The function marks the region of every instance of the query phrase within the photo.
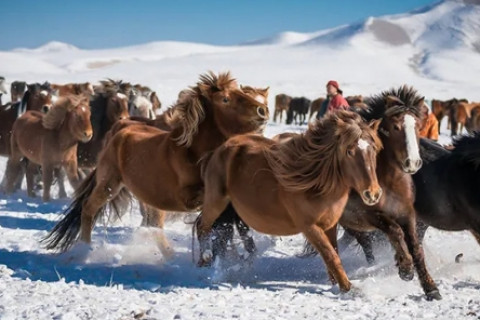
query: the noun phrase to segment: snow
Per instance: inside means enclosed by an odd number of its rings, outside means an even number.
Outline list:
[[[185,224],[182,219],[168,222],[164,231],[176,252],[169,260],[162,256],[155,241],[161,231],[139,226],[141,220],[136,203],[122,220],[109,227],[100,222],[94,230],[92,246],[77,245],[67,253],[55,254],[44,249],[39,242],[55,224],[68,204],[68,200],[54,200],[48,204],[26,197],[25,186],[22,191],[7,197],[0,195],[0,319],[11,319],[308,319],[313,318],[338,319],[408,319],[412,318],[475,319],[480,318],[480,247],[468,232],[450,233],[429,229],[424,242],[428,267],[443,296],[443,301],[426,302],[417,278],[408,283],[399,279],[390,247],[376,251],[377,265],[369,267],[358,247],[341,248],[341,259],[355,289],[345,295],[330,283],[320,257],[304,259],[296,257],[302,247],[303,237],[272,237],[252,232],[260,252],[251,265],[237,263],[200,270],[192,261],[191,224]],[[480,62],[478,47],[479,6],[458,1],[442,1],[424,9],[400,15],[369,18],[351,25],[309,33],[288,32],[237,46],[219,46],[181,42],[156,42],[121,48],[86,50],[63,43],[51,42],[37,49],[21,49],[0,52],[1,72],[7,81],[94,82],[108,77],[147,85],[156,90],[165,107],[175,101],[179,91],[196,82],[199,74],[209,70],[217,71],[230,70],[240,83],[263,87],[270,86],[269,106],[273,115],[274,97],[280,92],[312,99],[324,94],[324,84],[331,79],[337,79],[346,95],[377,93],[382,90],[407,83],[416,87],[428,100],[456,97],[480,101],[477,84]],[[303,132],[307,127],[269,123],[266,129],[267,137],[286,131]],[[445,120],[442,125],[441,144],[450,143]],[[0,172],[4,171],[6,159],[0,157]],[[464,255],[459,264],[454,261],[459,252]],[[194,252],[198,257],[198,243]]]

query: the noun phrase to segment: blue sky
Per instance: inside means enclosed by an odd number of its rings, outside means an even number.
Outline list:
[[[2,0],[2,16],[1,21],[3,30],[0,42],[0,51],[20,47],[36,47],[52,40],[70,43],[82,48],[108,48],[164,40],[188,41],[224,45],[240,43],[269,36],[282,31],[311,32],[361,20],[367,17],[406,12],[430,4],[433,0],[407,0],[397,1],[375,0],[268,0],[264,1],[242,0],[235,1],[203,0],[178,0],[162,1],[146,0],[114,1],[92,0]]]

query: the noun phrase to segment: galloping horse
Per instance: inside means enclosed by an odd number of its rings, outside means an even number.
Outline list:
[[[48,113],[44,114],[38,111],[28,111],[16,120],[12,130],[11,144],[11,152],[6,171],[7,179],[6,192],[13,192],[16,180],[21,169],[21,158],[28,158],[27,177],[27,188],[29,196],[33,196],[33,176],[37,171],[37,166],[42,165],[43,191],[43,201],[50,201],[50,188],[53,180],[54,170],[63,167],[66,171],[73,188],[77,187],[79,183],[77,168],[77,145],[79,141],[87,142],[93,135],[90,119],[89,100],[83,97],[69,96],[58,100]]]
[[[378,184],[375,172],[377,152],[382,148],[376,132],[378,122],[374,122],[369,126],[356,114],[345,110],[331,115],[309,127],[305,134],[297,136],[284,143],[278,143],[258,135],[242,135],[231,138],[206,159],[202,174],[205,185],[205,193],[202,213],[197,222],[198,237],[201,251],[199,265],[210,265],[212,257],[210,234],[212,224],[226,208],[230,201],[241,218],[250,226],[263,233],[278,235],[293,235],[301,232],[312,242],[323,257],[330,275],[336,280],[343,291],[349,291],[351,286],[340,260],[331,243],[336,235],[336,225],[347,201],[350,188],[357,190],[366,204],[373,205],[379,201],[382,191]],[[263,197],[258,197],[260,191]]]
[[[404,86],[398,89],[386,91],[368,100],[369,109],[359,112],[368,121],[375,119],[381,119],[382,123],[379,130],[384,149],[378,155],[377,175],[381,186],[385,192],[379,203],[374,206],[365,206],[358,194],[352,194],[339,223],[352,233],[379,229],[387,235],[396,253],[395,258],[398,264],[400,277],[404,280],[413,280],[415,266],[423,289],[429,299],[441,299],[441,296],[425,265],[423,249],[417,236],[416,223],[416,213],[414,207],[415,194],[412,187],[413,183],[411,175],[418,171],[422,165],[418,146],[421,109],[425,100],[412,88]]]
[[[203,184],[200,174],[199,161],[233,135],[256,131],[264,126],[268,118],[268,108],[238,88],[236,81],[227,73],[216,75],[210,73],[202,76],[196,86],[188,90],[173,109],[170,125],[172,129],[169,133],[144,124],[128,126],[117,133],[109,140],[99,157],[97,167],[78,188],[73,202],[64,218],[57,224],[45,240],[48,248],[66,250],[75,242],[81,230],[80,239],[88,244],[91,240],[91,233],[97,218],[103,214],[108,202],[118,209],[124,194],[128,190],[141,201],[152,207],[164,210],[189,212],[197,210],[203,201]],[[164,246],[162,252],[169,252]]]

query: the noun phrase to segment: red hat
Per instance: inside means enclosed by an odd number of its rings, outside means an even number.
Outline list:
[[[326,86],[329,86],[330,85],[336,88],[339,93],[342,93],[342,91],[339,86],[338,82],[334,80],[330,80],[330,82],[329,80]]]

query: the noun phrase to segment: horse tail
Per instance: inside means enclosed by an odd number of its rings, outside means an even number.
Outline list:
[[[76,242],[79,236],[81,225],[81,216],[83,207],[88,199],[92,194],[94,189],[97,185],[96,180],[96,168],[85,179],[76,190],[73,199],[73,201],[65,211],[65,215],[54,227],[46,237],[41,240],[47,249],[56,249],[60,251],[66,251]],[[95,213],[94,224],[100,217],[104,216],[108,205],[118,218],[121,216],[121,211],[125,206],[124,204],[126,199],[131,199],[130,193],[123,187],[120,192],[112,199],[110,200],[108,204],[106,203]]]
[[[21,101],[17,111],[18,112],[17,117],[18,118],[24,114],[27,110],[27,105],[30,95],[30,91],[27,90],[24,94]]]

